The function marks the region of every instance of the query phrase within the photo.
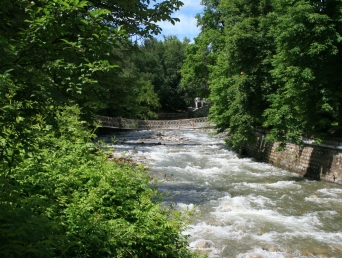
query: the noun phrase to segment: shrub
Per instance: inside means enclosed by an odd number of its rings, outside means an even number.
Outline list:
[[[174,257],[189,257],[193,256],[187,248],[186,237],[180,234],[185,225],[180,214],[161,204],[157,191],[149,186],[149,176],[140,165],[119,164],[108,160],[106,154],[98,149],[91,143],[92,133],[85,129],[83,122],[79,120],[79,110],[75,105],[54,110],[54,119],[49,119],[40,115],[34,115],[30,118],[10,120],[2,114],[3,125],[0,140],[2,151],[0,183],[0,256],[5,257]],[[27,139],[21,138],[25,134]]]

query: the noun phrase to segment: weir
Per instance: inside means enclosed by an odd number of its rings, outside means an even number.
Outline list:
[[[113,128],[131,130],[150,130],[181,129],[195,129],[208,127],[212,127],[216,124],[209,122],[208,117],[203,117],[186,119],[170,120],[149,120],[129,119],[118,117],[96,116],[95,119],[100,122],[100,127]]]

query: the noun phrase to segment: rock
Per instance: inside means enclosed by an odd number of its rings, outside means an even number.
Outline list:
[[[320,254],[315,257],[317,258],[330,258],[330,256],[326,254]]]
[[[205,249],[210,248],[214,246],[213,242],[208,240],[201,240],[197,242],[194,246],[196,248],[201,249]]]
[[[303,253],[301,254],[308,256],[313,255],[313,252],[311,251],[305,250],[301,252]]]
[[[311,198],[317,199],[319,197],[316,195],[312,195],[308,197]]]
[[[342,253],[342,249],[338,248],[339,247],[334,247],[333,245],[332,250],[337,253]]]
[[[278,247],[274,246],[273,246],[266,248],[267,251],[272,252],[278,252],[279,251]]]
[[[258,254],[252,254],[247,257],[251,258],[263,258],[263,256]]]

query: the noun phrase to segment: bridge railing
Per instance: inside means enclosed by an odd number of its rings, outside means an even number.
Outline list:
[[[129,119],[118,117],[96,116],[96,120],[99,121],[101,127],[115,128],[122,129],[138,129],[145,130],[168,129],[190,129],[199,128],[210,127],[214,126],[214,123],[209,122],[207,117],[193,118],[189,119],[169,120],[147,120]]]

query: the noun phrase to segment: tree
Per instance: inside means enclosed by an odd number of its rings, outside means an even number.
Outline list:
[[[139,99],[139,86],[143,82],[134,76],[132,78],[122,73],[120,66],[120,57],[115,50],[121,51],[130,47],[127,40],[127,33],[140,35],[145,37],[151,33],[159,33],[160,29],[154,22],[161,20],[178,21],[171,17],[171,13],[183,4],[177,0],[168,1],[155,4],[154,8],[150,8],[147,2],[134,0],[128,1],[68,1],[64,0],[52,1],[36,1],[28,3],[20,0],[18,1],[5,1],[2,5],[0,13],[1,43],[2,47],[0,73],[11,70],[10,74],[16,79],[16,84],[22,85],[21,92],[17,94],[18,98],[25,99],[34,99],[41,103],[50,98],[58,102],[75,101],[83,107],[94,111],[114,106],[122,111],[126,104],[118,100],[122,99],[136,106],[140,103],[134,103],[134,99]]]
[[[199,36],[194,39],[194,43],[188,45],[186,52],[186,58],[182,67],[181,72],[182,77],[181,82],[181,87],[188,93],[187,102],[188,105],[193,105],[193,101],[195,97],[205,98],[209,98],[209,76],[212,68],[216,65],[218,53],[223,50],[224,42],[223,31],[224,25],[221,13],[218,9],[219,1],[213,0],[201,1],[204,6],[203,14],[197,14],[197,22],[201,29]]]
[[[277,52],[272,61],[273,67],[271,73],[278,87],[278,91],[268,97],[271,105],[265,112],[266,119],[265,126],[271,127],[270,139],[285,142],[292,142],[301,144],[303,135],[319,137],[330,128],[332,122],[338,120],[341,127],[341,106],[342,102],[341,87],[342,76],[340,72],[342,63],[341,46],[341,15],[342,1],[275,1],[275,13],[269,16],[273,18],[271,33],[276,41]]]
[[[253,141],[254,137],[253,130],[255,126],[262,125],[263,121],[262,116],[264,109],[268,107],[267,98],[269,93],[273,91],[272,82],[268,72],[271,67],[270,58],[274,52],[273,39],[267,36],[268,29],[267,13],[272,9],[268,1],[254,1],[236,0],[234,1],[222,1],[218,7],[224,27],[224,46],[218,54],[217,64],[212,69],[210,76],[210,100],[213,104],[210,113],[211,118],[217,125],[220,130],[224,130],[229,128],[230,136],[230,145],[236,147],[241,146],[245,143]]]
[[[221,131],[229,128],[231,146],[240,146],[254,139],[253,129],[257,126],[263,126],[271,130],[268,139],[273,141],[290,142],[301,144],[303,135],[319,139],[331,126],[332,122],[337,121],[340,128],[342,123],[341,72],[341,0],[323,1],[249,1],[245,0],[221,1],[208,0],[204,2],[205,8],[204,15],[197,18],[203,30],[194,45],[189,47],[188,55],[182,71],[183,83],[197,94],[201,94],[199,85],[209,85],[211,106],[210,115]]]
[[[183,64],[186,54],[186,47],[190,41],[185,38],[182,43],[176,36],[165,36],[162,42],[155,39],[146,39],[143,44],[139,47],[140,53],[136,55],[136,59],[134,62],[138,68],[139,72],[147,79],[151,81],[158,96],[162,109],[168,111],[178,111],[186,109],[186,96],[187,92],[182,88],[180,86],[181,75],[180,70]]]

